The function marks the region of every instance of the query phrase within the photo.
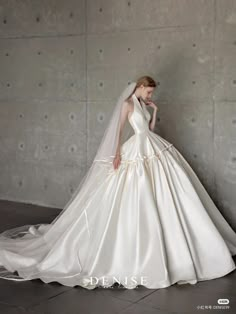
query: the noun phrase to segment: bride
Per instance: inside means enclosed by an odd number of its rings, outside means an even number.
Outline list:
[[[151,289],[164,288],[174,284],[196,284],[197,282],[222,277],[236,269],[232,255],[236,255],[236,234],[224,218],[213,202],[191,167],[174,145],[153,132],[155,126],[157,107],[151,99],[156,83],[150,76],[143,76],[126,87],[118,100],[92,164],[68,203],[56,218],[50,224],[26,225],[7,230],[0,234],[0,277],[7,280],[24,281],[38,278],[47,283],[55,281],[67,286],[80,286],[90,290],[99,287],[111,287],[115,282],[130,290],[141,285]],[[152,107],[151,115],[147,107]]]

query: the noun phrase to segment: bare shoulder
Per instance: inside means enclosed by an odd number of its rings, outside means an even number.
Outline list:
[[[133,101],[131,97],[130,97],[126,99],[125,102],[125,103],[127,106],[128,111],[131,112],[133,111],[134,107]]]

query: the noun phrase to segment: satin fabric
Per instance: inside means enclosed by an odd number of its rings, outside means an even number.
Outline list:
[[[81,286],[87,289],[112,286],[116,282],[129,289],[133,289],[139,285],[154,289],[167,287],[175,283],[182,284],[194,284],[200,281],[221,277],[233,271],[236,267],[232,255],[236,255],[236,234],[224,218],[213,202],[191,167],[173,144],[151,131],[148,125],[151,117],[146,107],[142,105],[133,93],[134,110],[129,117],[129,121],[135,133],[121,147],[122,160],[118,169],[114,169],[112,163],[105,160],[96,160],[97,174],[73,201],[70,206],[54,225],[44,224],[23,226],[19,238],[19,228],[16,228],[15,237],[9,238],[4,233],[0,235],[0,265],[2,265],[1,278],[13,280],[30,280],[38,278],[47,283],[55,281],[67,286]]]

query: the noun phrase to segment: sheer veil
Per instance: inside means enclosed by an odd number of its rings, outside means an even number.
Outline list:
[[[11,251],[16,253],[27,245],[33,248],[41,248],[36,252],[42,254],[46,255],[52,246],[58,233],[65,229],[74,219],[84,215],[86,221],[86,208],[89,204],[90,196],[92,196],[93,191],[89,190],[90,182],[96,178],[98,167],[104,166],[110,169],[113,168],[113,160],[115,156],[118,144],[122,145],[129,138],[133,131],[125,115],[127,103],[125,100],[131,96],[135,90],[136,82],[130,82],[124,89],[117,101],[112,114],[92,163],[85,175],[72,195],[69,201],[55,219],[51,223],[47,224],[24,225],[6,230],[0,234],[0,252],[2,260],[4,260],[4,249],[11,248]],[[17,274],[13,274],[15,269],[7,269],[0,265],[0,277],[7,279],[16,280],[30,280],[37,277],[38,272],[36,263],[33,263],[27,270],[31,267],[32,271],[27,271],[27,276],[25,275],[23,279]],[[33,252],[32,254],[32,260],[34,259]],[[66,219],[64,219],[64,214],[66,215]],[[24,270],[22,267],[22,274]]]
[[[68,208],[73,200],[83,188],[90,179],[95,175],[94,170],[96,173],[96,163],[103,162],[107,162],[112,164],[114,158],[116,153],[118,143],[119,141],[121,146],[129,138],[133,131],[133,130],[125,119],[125,110],[127,105],[125,100],[131,96],[134,91],[136,86],[136,82],[131,82],[123,91],[119,97],[116,104],[113,112],[103,136],[91,166],[82,180],[79,185],[75,192],[73,193],[72,197],[60,214],[53,220],[52,224],[54,224]],[[123,125],[122,130],[120,129]]]

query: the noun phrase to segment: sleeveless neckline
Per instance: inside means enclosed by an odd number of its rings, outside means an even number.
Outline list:
[[[141,110],[143,111],[143,107],[141,103],[135,94],[136,93],[133,94],[134,98],[136,98],[137,101]]]

